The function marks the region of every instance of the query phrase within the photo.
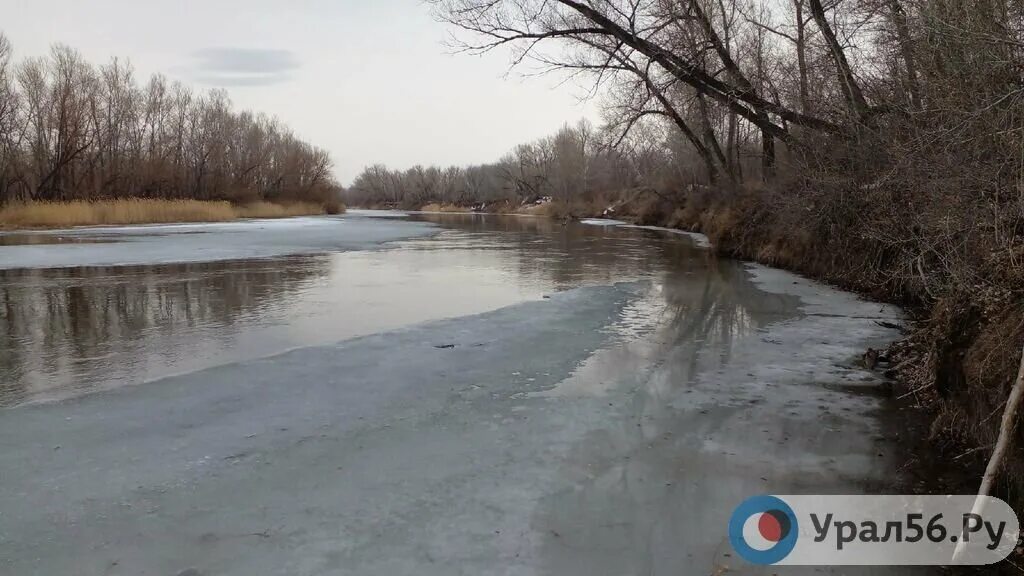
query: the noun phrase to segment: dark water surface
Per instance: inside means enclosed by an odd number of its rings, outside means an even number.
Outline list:
[[[660,231],[552,222],[535,218],[470,215],[420,215],[412,217],[441,225],[437,235],[385,244],[380,249],[235,260],[147,265],[0,269],[0,406],[58,399],[92,391],[159,379],[166,376],[391,329],[428,320],[482,312],[581,286],[649,278],[665,290],[661,298],[678,300],[672,314],[701,314],[700,321],[727,333],[749,330],[757,324],[756,316],[735,293],[753,290],[735,263],[716,261],[685,237]],[[134,235],[113,236],[98,228],[95,233],[8,235],[2,244],[90,243],[149,239],[161,229],[139,227]],[[188,232],[213,246],[228,234],[214,225],[207,233],[200,224]]]

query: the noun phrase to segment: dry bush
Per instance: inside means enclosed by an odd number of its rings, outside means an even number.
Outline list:
[[[344,214],[346,211],[346,207],[338,197],[331,197],[323,203],[324,212],[329,215],[333,215]]]
[[[555,220],[565,220],[575,218],[592,216],[592,214],[587,214],[578,207],[574,207],[560,201],[552,201],[537,205],[528,205],[519,207],[516,211],[517,213],[548,218]]]
[[[634,194],[630,200],[624,203],[616,209],[615,218],[628,219],[642,225],[663,225],[672,211],[672,205],[663,197],[652,191]]]
[[[419,208],[419,210],[423,212],[442,213],[464,213],[473,211],[470,208],[458,206],[453,204],[429,203]]]
[[[258,201],[232,207],[236,218],[279,218],[323,214],[326,210],[322,204],[307,202],[295,202],[280,204],[263,201]]]
[[[518,203],[511,200],[498,200],[481,204],[483,207],[482,212],[498,214],[512,214],[521,213],[520,210],[523,207]]]

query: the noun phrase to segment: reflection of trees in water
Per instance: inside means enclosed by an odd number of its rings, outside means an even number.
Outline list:
[[[465,232],[481,234],[482,241],[467,244],[493,250],[503,250],[510,253],[509,265],[525,276],[539,278],[559,289],[566,289],[585,284],[605,284],[633,278],[648,278],[660,283],[668,317],[662,320],[671,327],[667,332],[675,343],[697,340],[728,342],[753,330],[784,308],[786,297],[764,293],[753,284],[739,262],[715,257],[710,251],[694,247],[687,239],[665,231],[568,223],[543,218],[470,214],[423,214],[415,217]],[[495,231],[503,233],[491,242]]]
[[[455,217],[444,215],[430,218],[468,233],[481,233],[482,244],[509,252],[509,265],[561,287],[612,282],[630,278],[649,278],[652,292],[629,304],[616,323],[625,325],[625,337],[590,357],[572,377],[590,379],[572,390],[603,389],[606,380],[637,388],[625,401],[623,414],[575,444],[566,460],[565,476],[593,478],[547,498],[533,521],[549,535],[542,544],[545,566],[553,573],[591,571],[595,573],[661,571],[651,563],[663,558],[677,568],[689,560],[672,556],[680,547],[667,536],[683,534],[699,540],[701,522],[692,523],[689,508],[673,512],[680,502],[692,503],[713,492],[691,487],[680,474],[679,454],[672,433],[679,424],[679,399],[700,370],[713,372],[733,361],[737,342],[769,323],[797,314],[792,297],[765,293],[754,284],[740,262],[720,258],[671,233],[638,229],[552,223],[548,220],[525,218],[488,219],[478,216]],[[655,327],[653,333],[631,332],[634,324]],[[579,565],[580,550],[586,550],[593,565]],[[507,233],[494,240],[486,235],[497,228]],[[698,429],[690,440],[699,442],[702,437]],[[604,458],[629,453],[629,458]],[[617,518],[622,521],[609,524],[606,518]],[[604,405],[604,397],[593,403]]]
[[[696,354],[700,349],[714,346],[719,349],[719,362],[723,365],[729,362],[735,340],[782,316],[795,313],[795,299],[788,296],[768,293],[757,288],[739,262],[730,260],[719,260],[710,256],[690,270],[675,269],[668,274],[665,289],[665,297],[670,315],[668,332],[674,345],[698,341],[704,346],[694,348],[692,362],[696,363]]]
[[[700,373],[712,374],[734,361],[737,343],[768,324],[798,315],[796,298],[763,292],[751,280],[740,262],[716,259],[710,254],[674,253],[674,248],[662,247],[666,260],[678,263],[667,270],[658,296],[663,303],[665,315],[652,339],[626,344],[599,371],[604,378],[638,379],[617,415],[573,445],[561,474],[573,478],[586,477],[568,489],[548,496],[539,507],[533,523],[547,534],[541,547],[546,569],[552,573],[589,570],[593,573],[670,573],[696,561],[686,550],[715,550],[721,539],[706,527],[721,522],[721,509],[703,504],[729,502],[750,488],[729,474],[721,454],[711,451],[704,460],[703,442],[730,410],[730,390],[744,390],[744,381],[722,381],[721,403],[713,409],[720,415],[695,422],[687,418],[701,405],[687,405],[687,393]],[[643,361],[632,361],[627,355],[642,355]],[[591,564],[578,563],[582,556]],[[604,405],[604,397],[593,404]]]
[[[688,476],[687,471],[703,466],[701,444],[716,423],[713,417],[691,425],[681,409],[700,372],[711,375],[734,362],[741,340],[759,337],[758,328],[798,315],[795,298],[760,291],[740,262],[719,258],[670,233],[639,229],[557,224],[542,219],[504,219],[495,224],[511,234],[509,241],[493,240],[509,250],[512,264],[564,287],[639,277],[651,280],[651,291],[630,303],[610,331],[620,338],[592,355],[567,379],[568,389],[596,407],[615,401],[604,424],[573,445],[560,475],[575,480],[571,488],[552,494],[542,502],[532,522],[546,536],[540,547],[546,571],[552,573],[667,573],[694,562],[678,542],[689,541],[697,551],[707,539],[712,550],[719,539],[705,527],[720,522],[715,506],[694,507],[698,502],[729,502],[737,488],[727,474],[717,483],[714,468]],[[440,216],[433,219],[465,231],[485,233],[495,228],[483,218]],[[729,388],[744,389],[745,381],[722,382],[722,405],[714,408],[724,414],[729,410]],[[596,392],[619,386],[631,391],[623,396],[587,398],[587,391]],[[722,465],[715,453],[707,462],[709,467]],[[655,326],[647,335],[633,326]],[[706,512],[706,517],[693,517],[694,509]]]
[[[636,278],[646,278],[661,274],[671,268],[687,266],[690,260],[707,258],[706,251],[696,249],[677,235],[644,229],[564,223],[546,218],[471,214],[422,214],[415,218],[442,224],[447,228],[481,236],[463,247],[503,251],[509,254],[508,265],[523,276],[542,280],[556,289],[570,289],[581,285],[605,284]]]
[[[715,257],[710,251],[694,247],[687,239],[665,231],[566,223],[544,218],[466,214],[423,214],[415,217],[479,236],[466,246],[508,252],[508,265],[523,276],[538,279],[561,290],[588,284],[606,284],[632,278],[647,278],[660,283],[665,315],[661,322],[668,347],[689,342],[703,342],[705,347],[719,346],[722,364],[729,362],[733,340],[747,334],[777,315],[779,310],[787,309],[786,297],[764,293],[753,284],[739,262]],[[695,366],[698,349],[691,349],[690,365]]]
[[[627,332],[632,329],[630,315],[661,315],[654,319],[641,318],[635,325],[657,325],[657,335],[632,347],[628,343],[614,354],[643,356],[648,359],[614,356],[613,363],[623,366],[638,366],[653,358],[662,368],[659,378],[633,397],[637,413],[660,413],[669,409],[669,397],[692,380],[702,359],[719,367],[731,362],[735,342],[765,324],[796,313],[794,298],[765,292],[756,287],[739,261],[718,258],[710,251],[694,247],[687,239],[666,231],[563,223],[543,218],[442,214],[421,217],[464,232],[480,235],[467,245],[507,252],[507,265],[527,277],[536,278],[559,289],[588,284],[606,284],[633,278],[649,279],[659,292],[651,302],[645,297],[625,309],[618,323]]]
[[[143,266],[0,270],[0,406],[25,400],[29,386],[48,389],[59,387],[80,376],[83,368],[102,371],[128,359],[118,357],[118,352],[141,349],[144,354],[158,355],[172,351],[156,349],[157,337],[214,327],[202,336],[229,336],[238,329],[233,326],[247,317],[277,306],[313,279],[327,274],[327,260],[323,257],[304,256],[269,260],[236,261]]]

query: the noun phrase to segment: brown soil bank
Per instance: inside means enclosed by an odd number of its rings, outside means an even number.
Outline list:
[[[241,218],[274,218],[344,212],[344,206],[337,202],[323,204],[310,202],[274,203],[262,201],[242,204],[234,204],[224,201],[177,200],[156,199],[123,199],[119,200],[14,203],[0,207],[0,228],[49,228],[94,225],[168,223],[179,222],[209,222],[226,221]]]

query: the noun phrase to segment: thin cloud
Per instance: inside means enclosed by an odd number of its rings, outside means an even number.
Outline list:
[[[302,65],[295,54],[288,50],[225,47],[204,49],[192,53],[195,62],[190,75],[197,81],[205,84],[217,86],[258,86],[282,83],[291,79],[292,73]]]

